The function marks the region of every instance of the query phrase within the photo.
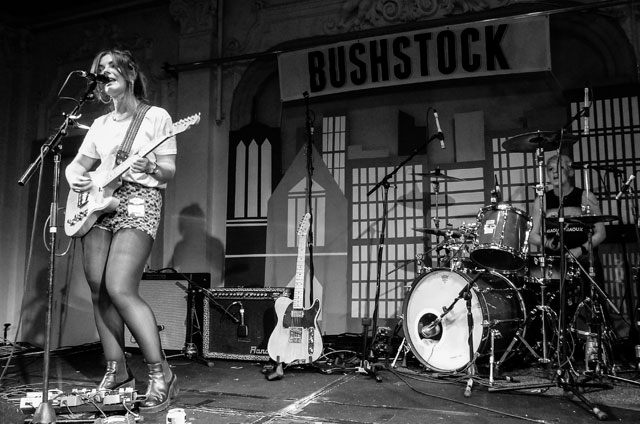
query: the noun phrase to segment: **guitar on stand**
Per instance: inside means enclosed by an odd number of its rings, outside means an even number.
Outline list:
[[[70,191],[67,200],[66,207],[65,232],[68,237],[81,237],[89,231],[100,215],[114,211],[119,206],[119,200],[112,196],[115,191],[121,184],[120,178],[130,167],[135,158],[131,156],[109,171],[95,171],[89,173],[94,183],[90,190],[83,192]],[[173,124],[170,133],[159,139],[150,142],[148,147],[138,152],[137,156],[145,157],[171,137],[185,131],[200,121],[199,113],[183,119]]]
[[[277,363],[277,371],[269,379],[277,379],[282,377],[282,364],[290,365],[311,364],[319,358],[323,350],[323,344],[320,331],[317,322],[320,306],[320,302],[317,298],[309,308],[304,309],[304,293],[305,259],[307,236],[310,226],[311,213],[306,213],[302,219],[297,231],[297,242],[298,248],[293,300],[285,296],[280,297],[276,300],[274,308],[277,318],[277,322],[268,342],[268,352],[271,359]]]

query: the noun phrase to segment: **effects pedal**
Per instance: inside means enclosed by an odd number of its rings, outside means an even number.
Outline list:
[[[95,389],[74,389],[69,393],[65,393],[59,390],[49,390],[48,400],[57,413],[62,413],[95,412],[99,410],[107,412],[125,412],[134,408],[137,397],[137,393],[132,387],[115,391],[98,391]],[[33,414],[41,403],[43,399],[42,392],[30,392],[20,399],[20,410],[26,414]]]

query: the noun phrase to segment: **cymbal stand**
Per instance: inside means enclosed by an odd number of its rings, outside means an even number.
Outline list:
[[[518,341],[523,344],[540,363],[549,363],[547,333],[547,326],[545,320],[547,314],[551,315],[553,311],[546,305],[546,282],[548,279],[545,272],[544,235],[546,232],[544,215],[545,207],[545,178],[544,149],[541,147],[537,147],[535,153],[535,158],[537,165],[538,178],[539,184],[535,185],[540,214],[539,218],[540,222],[539,230],[539,234],[542,246],[542,254],[540,260],[539,266],[541,270],[542,278],[539,282],[541,290],[540,299],[541,322],[542,344],[543,356],[541,357],[531,346],[522,335],[527,328],[535,314],[535,310],[530,312],[525,319],[522,327],[517,330],[512,340],[498,361],[492,361],[490,371],[490,383],[493,383],[493,374],[498,372],[500,366],[510,354]]]
[[[433,224],[436,229],[439,229],[440,224],[439,213],[439,192],[440,184],[436,176],[432,183],[433,187],[433,191],[435,198],[435,214],[432,218]],[[437,262],[437,266],[440,267],[442,266],[442,259],[438,249],[436,252]],[[440,236],[436,234],[436,245],[440,244]]]
[[[632,268],[629,262],[628,248],[624,238],[620,243],[622,260],[625,273],[625,291],[629,294],[625,296],[628,319],[630,324],[629,333],[629,340],[636,344],[640,343],[640,316],[635,315],[636,311],[640,306],[637,302],[634,304],[633,294],[633,289],[631,284]],[[623,224],[622,213],[622,202],[621,198],[628,192],[627,201],[631,204],[631,209],[636,243],[640,244],[640,219],[638,216],[638,210],[636,192],[631,184],[623,184],[622,172],[619,176],[620,189],[619,194],[615,196],[618,215],[618,223]],[[640,294],[640,286],[637,285],[638,281],[636,279],[636,293]],[[627,191],[624,187],[628,187]]]
[[[566,392],[570,392],[580,399],[597,418],[599,420],[603,421],[608,419],[608,415],[593,404],[581,393],[578,387],[581,384],[575,381],[575,372],[570,365],[570,359],[568,354],[566,316],[566,286],[567,254],[571,254],[570,250],[566,248],[565,243],[564,227],[565,223],[564,211],[563,174],[561,157],[563,144],[563,135],[567,128],[562,128],[560,134],[560,139],[557,151],[557,167],[559,179],[558,190],[558,197],[560,201],[558,209],[558,221],[560,256],[560,282],[559,297],[560,307],[558,335],[558,368],[556,372],[556,384]],[[567,125],[568,128],[574,120],[579,118],[587,113],[590,106],[586,106],[580,110]]]
[[[545,318],[549,308],[546,304],[546,294],[545,292],[547,279],[547,273],[545,272],[546,260],[544,252],[544,236],[546,233],[546,224],[542,213],[546,211],[545,204],[545,186],[544,149],[540,147],[536,149],[536,158],[538,165],[538,177],[540,182],[536,187],[536,191],[539,204],[540,216],[540,239],[542,242],[542,253],[539,266],[542,272],[542,279],[540,283],[541,292],[540,295],[541,326],[542,340],[542,358],[538,357],[539,362],[546,363],[550,362],[548,350],[547,329]]]
[[[587,271],[578,261],[576,257],[568,250],[568,252],[582,272],[589,279],[590,295],[579,305],[578,310],[583,306],[589,308],[589,315],[592,319],[587,321],[588,329],[586,333],[587,339],[585,346],[585,374],[592,379],[604,377],[640,386],[640,382],[623,378],[612,374],[613,370],[610,342],[613,332],[608,322],[603,309],[603,304],[605,301],[616,314],[620,314],[620,311]],[[611,386],[606,384],[589,384],[590,387],[611,388]],[[594,370],[589,369],[589,361],[594,362],[596,366]],[[590,257],[592,254],[591,240],[589,243]],[[610,361],[602,357],[607,355],[610,357]],[[609,350],[605,350],[605,346],[609,346]],[[588,384],[584,381],[583,385]],[[574,331],[579,332],[575,328]]]

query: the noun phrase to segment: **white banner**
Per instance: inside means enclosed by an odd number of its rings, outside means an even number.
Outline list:
[[[451,79],[545,71],[551,71],[549,16],[535,17],[495,20],[435,28],[342,42],[303,50],[281,53],[278,57],[281,97],[282,101],[301,99],[305,91],[312,97],[358,90]]]

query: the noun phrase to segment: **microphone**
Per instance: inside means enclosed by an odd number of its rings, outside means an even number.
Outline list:
[[[444,136],[440,126],[439,119],[438,115],[436,110],[434,108],[433,113],[435,119],[438,135],[440,139],[440,141],[441,149],[445,149]]]
[[[589,99],[589,89],[588,84],[586,84],[584,90],[584,103],[583,126],[583,135],[588,135],[589,133],[589,127],[590,107],[591,107]]]
[[[592,409],[592,412],[596,415],[598,420],[600,421],[604,421],[608,420],[608,415],[597,407],[594,406]]]
[[[243,306],[241,304],[240,311],[240,322],[239,326],[237,330],[237,336],[240,337],[247,337],[248,335],[248,327],[245,325],[244,316],[245,311]]]
[[[422,327],[419,332],[422,337],[426,338],[430,338],[435,337],[440,334],[441,330],[441,326],[439,324],[441,320],[438,318],[432,322],[427,325]]]
[[[622,196],[622,195],[628,191],[632,182],[635,178],[635,174],[631,174],[628,179],[623,185],[620,190],[620,192],[616,195],[615,199],[619,201]]]
[[[491,198],[491,202],[493,203],[497,203],[501,202],[501,191],[499,183],[496,175],[494,173],[494,185],[495,187],[491,194],[492,194]]]
[[[105,75],[103,74],[96,74],[80,70],[75,72],[79,74],[79,75],[93,82],[94,81],[100,83],[105,83],[105,84],[111,81],[111,79]]]
[[[622,173],[622,171],[617,168],[612,166],[600,165],[593,165],[586,162],[572,162],[570,166],[573,169],[591,169],[601,171],[606,171],[614,173]]]
[[[469,378],[466,385],[464,392],[464,397],[468,397],[467,398],[471,397],[471,393],[473,385],[473,378]]]

